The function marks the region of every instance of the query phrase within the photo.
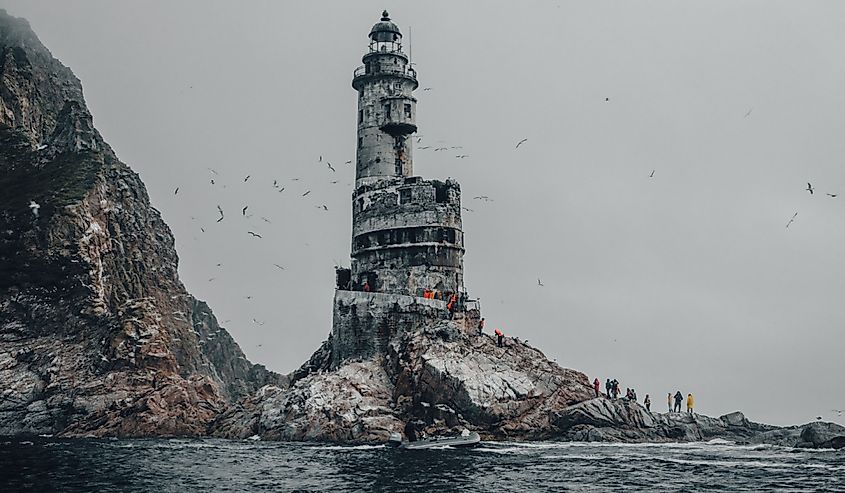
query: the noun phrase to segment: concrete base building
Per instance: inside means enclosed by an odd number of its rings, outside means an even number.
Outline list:
[[[356,181],[353,196],[352,260],[350,269],[338,269],[333,324],[333,351],[335,364],[350,358],[366,357],[386,350],[387,343],[398,331],[411,330],[451,317],[466,321],[468,327],[477,322],[477,304],[468,303],[463,278],[464,242],[461,217],[461,193],[459,184],[453,180],[425,180],[413,174],[413,133],[417,132],[415,90],[418,86],[417,76],[402,48],[402,34],[385,11],[381,19],[371,30],[369,49],[362,59],[364,65],[354,71],[352,86],[358,93]]]

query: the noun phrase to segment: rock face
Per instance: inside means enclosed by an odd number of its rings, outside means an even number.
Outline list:
[[[311,365],[288,389],[265,387],[255,396],[243,402],[240,409],[232,409],[212,426],[212,433],[225,437],[248,437],[256,434],[269,439],[318,440],[352,442],[384,442],[391,432],[401,432],[407,420],[419,420],[428,425],[429,431],[456,431],[463,428],[479,431],[488,438],[551,438],[559,431],[551,420],[552,411],[589,399],[592,391],[584,374],[563,368],[547,360],[541,352],[513,339],[504,348],[498,348],[491,336],[470,334],[454,322],[443,322],[436,326],[404,333],[392,340],[387,355],[347,363],[332,371],[329,358],[323,358],[324,367]]]
[[[200,435],[225,406],[270,382],[284,387],[286,379],[248,362],[228,333],[220,327],[208,307],[188,294],[178,277],[173,235],[155,210],[138,175],[119,160],[94,127],[78,79],[41,44],[26,22],[0,11],[0,256],[0,434],[39,433],[139,435]]]

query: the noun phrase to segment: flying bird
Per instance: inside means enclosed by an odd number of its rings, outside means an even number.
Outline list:
[[[269,224],[272,222],[267,218],[262,216],[260,218],[265,222]]]
[[[37,203],[35,201],[31,200],[29,205],[28,206],[36,218],[39,217],[39,210],[41,206]]]
[[[281,187],[278,191],[280,193],[284,191],[285,189],[285,187]]]
[[[248,175],[244,178],[244,182],[247,182],[248,180],[251,176],[252,175]]]
[[[213,173],[213,174],[218,175],[218,172],[211,168],[206,168]]]
[[[281,270],[285,270],[286,269],[282,266],[278,264],[274,263],[273,265],[279,269]]]
[[[203,233],[205,232],[205,229],[202,227],[200,228]]]
[[[418,147],[417,149],[422,150],[428,149],[431,147],[429,146],[420,146],[422,147]]]
[[[262,238],[263,237],[259,234],[255,233],[251,231],[248,231],[249,234],[253,236],[258,238]]]
[[[211,179],[210,182],[213,186],[215,183],[214,179]]]
[[[248,209],[248,205],[246,206],[242,209],[242,215],[244,215],[245,217],[246,213],[247,209]]]
[[[278,186],[277,180],[274,179],[273,183],[273,187],[275,188],[279,187]]]
[[[306,192],[302,194],[302,197],[306,196],[312,192],[309,190],[307,191]]]
[[[466,207],[462,207],[462,209],[468,212],[474,212],[474,210]]]
[[[423,91],[429,91],[433,88],[429,87],[425,87],[427,88],[423,88]]]
[[[811,183],[807,182],[808,186],[806,190],[812,195],[814,192],[814,190],[811,184]]]
[[[457,155],[456,158],[462,159],[465,158],[470,156],[468,155]]]
[[[254,319],[253,317],[252,322],[259,325],[264,325],[264,322],[258,321],[255,317]],[[258,347],[262,347],[262,344],[259,344]]]
[[[211,277],[213,278],[209,278],[208,281],[209,282],[211,282],[215,280],[217,278]]]
[[[843,410],[841,410],[833,409],[832,411],[837,413],[838,416],[842,416],[843,412]]]
[[[655,173],[655,170],[652,170],[651,174],[649,176],[650,178],[654,178],[653,177]]]
[[[350,164],[353,162],[350,160],[348,160],[344,163],[346,164]]]
[[[322,162],[322,157],[320,154],[318,162]]]
[[[786,228],[790,228],[789,227],[792,222],[794,222],[795,217],[797,216],[798,212],[796,212],[788,222],[786,226]]]
[[[541,281],[539,277],[537,280],[538,284],[538,286],[543,287],[544,285]]]
[[[828,193],[826,195],[834,198],[837,197],[838,194],[834,194]]]
[[[529,139],[525,138],[521,140],[516,144],[515,150],[516,148],[517,150],[520,146],[522,144],[528,140]]]
[[[479,196],[473,197],[473,199],[482,200],[486,202],[493,200],[486,196]]]
[[[606,97],[605,100],[607,102],[609,102],[609,97]]]
[[[752,113],[753,109],[751,106],[744,116],[744,118],[747,118]]]
[[[331,163],[327,161],[327,165],[329,169],[331,169],[332,172],[336,172],[335,168],[331,165]]]
[[[324,210],[324,211],[328,211],[328,209],[326,205],[325,204],[321,206]]]
[[[174,195],[177,195],[180,188],[178,187],[177,187],[174,192]]]
[[[224,214],[222,208],[218,205],[217,204],[217,208],[220,214],[220,218],[215,222],[221,222],[224,218]]]

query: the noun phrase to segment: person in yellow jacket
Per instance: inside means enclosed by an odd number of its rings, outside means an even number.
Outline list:
[[[690,392],[687,397],[686,405],[687,409],[688,414],[693,414],[694,402],[694,398],[693,396]]]

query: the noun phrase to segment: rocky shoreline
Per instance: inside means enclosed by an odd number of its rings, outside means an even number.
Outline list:
[[[622,442],[702,441],[718,438],[745,443],[767,443],[797,447],[838,448],[845,446],[845,427],[826,422],[783,428],[749,422],[740,412],[714,418],[701,415],[647,413],[638,403],[595,397],[586,375],[548,360],[541,351],[515,339],[498,348],[493,338],[469,332],[460,324],[446,321],[413,331],[398,331],[385,353],[363,360],[334,361],[331,340],[325,342],[301,368],[285,377],[249,362],[229,333],[218,324],[208,305],[190,296],[178,277],[173,235],[155,210],[138,175],[118,159],[94,127],[77,78],[45,49],[27,23],[0,10],[0,190],[0,332],[0,435],[215,437],[239,439],[255,436],[270,440],[307,440],[344,443],[381,443],[410,420],[421,421],[429,434],[474,430],[489,440],[568,440]],[[32,202],[39,204],[38,215],[28,206]]]

